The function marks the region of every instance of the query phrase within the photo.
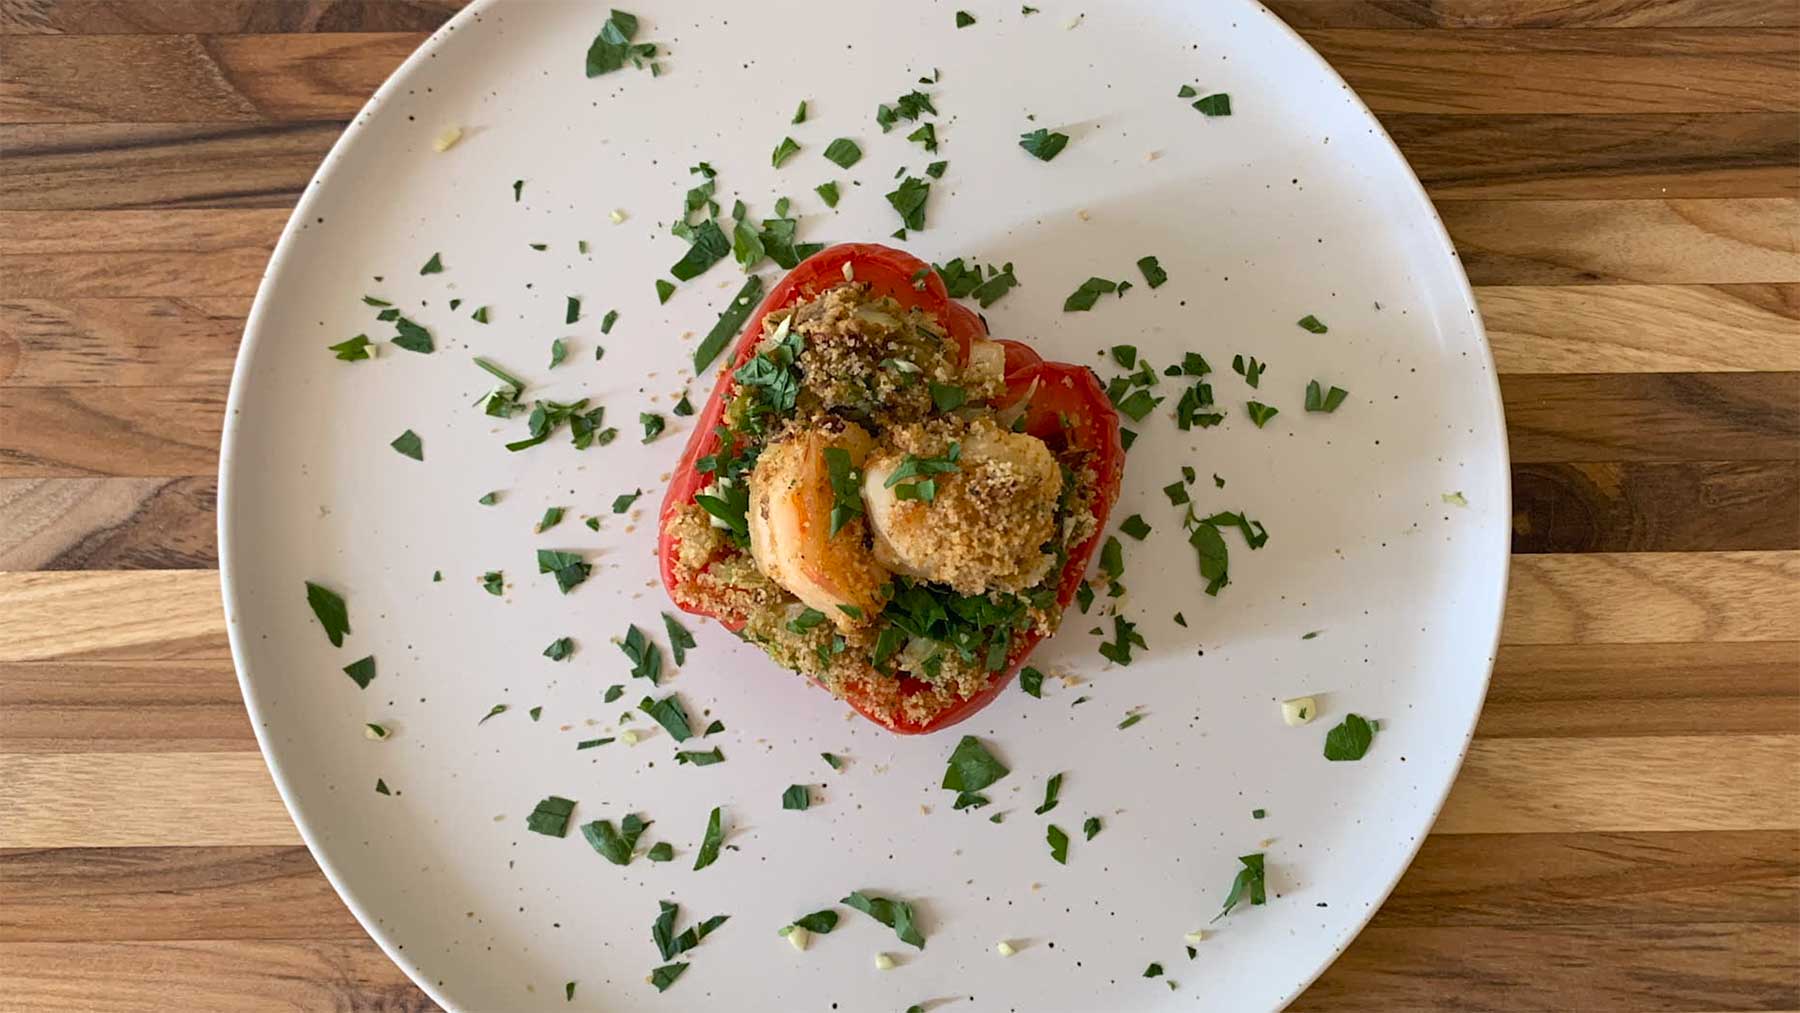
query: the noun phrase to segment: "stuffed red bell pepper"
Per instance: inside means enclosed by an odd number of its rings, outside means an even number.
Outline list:
[[[952,300],[929,265],[901,251],[869,243],[828,248],[802,262],[777,285],[751,317],[685,449],[660,512],[659,553],[664,584],[684,611],[714,617],[886,728],[906,735],[934,731],[967,717],[999,694],[1072,600],[1118,493],[1124,461],[1117,414],[1090,369],[1042,360],[1024,344],[989,338],[980,316]]]

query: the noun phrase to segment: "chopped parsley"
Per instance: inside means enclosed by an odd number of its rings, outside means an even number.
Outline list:
[[[1010,771],[994,757],[975,736],[963,736],[949,758],[947,769],[941,784],[941,788],[961,792],[975,792],[987,787],[1005,776]]]
[[[675,759],[678,764],[691,764],[697,766],[706,766],[724,762],[725,758],[718,746],[708,751],[683,751],[675,753]]]
[[[489,322],[489,306],[481,306],[470,316],[474,321],[485,324]]]
[[[960,257],[943,264],[935,264],[934,268],[944,282],[948,294],[953,298],[974,298],[985,310],[1019,283],[1009,262],[998,268],[989,263],[985,268],[974,262],[966,263]]]
[[[1031,666],[1025,666],[1020,670],[1019,678],[1021,689],[1027,694],[1035,698],[1041,698],[1041,693],[1044,676],[1041,671]]]
[[[359,689],[366,689],[370,682],[375,678],[376,672],[375,658],[371,655],[358,660],[343,668],[344,672],[358,685]]]
[[[954,16],[955,24],[958,29],[965,28],[975,24],[977,19],[970,13],[962,10],[957,10]]]
[[[384,779],[378,778],[374,790],[379,794],[391,796],[393,793],[386,784]]]
[[[967,399],[967,394],[963,387],[932,382],[928,385],[931,398],[937,411],[942,412],[948,412],[963,405]]]
[[[632,493],[618,495],[614,500],[611,507],[611,512],[615,514],[622,514],[628,511],[642,494],[642,490],[638,489]]]
[[[886,194],[886,199],[900,216],[905,228],[916,231],[925,228],[925,209],[930,190],[930,183],[920,178],[907,176],[895,190]]]
[[[1059,802],[1058,797],[1063,777],[1063,773],[1056,773],[1047,782],[1044,802],[1033,811],[1037,814],[1042,815],[1055,808]]]
[[[599,738],[579,741],[576,747],[578,751],[598,747],[616,741],[611,737]]]
[[[650,976],[650,983],[654,985],[659,993],[667,990],[681,975],[690,965],[684,961],[660,966],[654,969]]]
[[[1192,105],[1197,110],[1208,117],[1230,116],[1232,114],[1230,98],[1227,93],[1215,93],[1198,98]]]
[[[825,158],[842,168],[848,169],[858,162],[862,156],[861,148],[853,140],[846,138],[837,138],[829,143],[823,153]],[[835,198],[828,199],[827,203],[835,206]],[[832,186],[835,194],[835,185]]]
[[[1305,410],[1309,412],[1331,413],[1335,411],[1348,396],[1348,391],[1332,385],[1328,390],[1323,390],[1319,381],[1315,379],[1309,382],[1305,395]]]
[[[720,260],[732,253],[732,244],[714,220],[708,219],[691,228],[690,248],[670,269],[671,275],[680,281],[687,281],[699,276]]]
[[[924,948],[925,938],[916,925],[915,915],[910,904],[906,901],[890,899],[857,891],[842,899],[841,903],[874,918],[882,924],[894,929],[900,940],[920,949]]]
[[[934,153],[938,150],[938,146],[934,124],[927,122],[922,124],[907,136],[906,140],[920,143],[927,152]]]
[[[791,124],[799,124],[805,122],[807,115],[807,104],[805,100],[801,100],[791,120]]]
[[[666,901],[661,901],[659,915],[653,924],[652,935],[663,960],[669,960],[682,953],[693,949],[708,935],[727,921],[729,916],[720,915],[712,917],[678,934],[674,930],[679,905]]]
[[[680,743],[693,736],[687,715],[678,698],[672,694],[659,700],[654,700],[648,696],[643,697],[638,706],[639,710],[649,715],[671,735],[675,742]]]
[[[1263,820],[1266,816],[1266,810],[1262,808],[1256,808],[1251,811],[1252,818],[1256,820]]]
[[[612,328],[618,319],[619,313],[616,309],[609,309],[603,316],[600,329],[602,334],[609,334]]]
[[[675,284],[664,279],[658,278],[655,282],[655,288],[657,293],[659,305],[666,303],[676,290]]]
[[[1323,752],[1326,759],[1333,761],[1357,761],[1365,756],[1372,743],[1374,728],[1371,723],[1357,714],[1351,713],[1338,725],[1328,731]]]
[[[1120,525],[1120,531],[1136,540],[1141,541],[1148,536],[1152,529],[1150,525],[1138,514],[1134,514],[1124,520]]]
[[[839,200],[839,190],[835,181],[829,181],[813,188],[828,208],[835,208]]]
[[[940,160],[929,163],[925,170],[926,174],[933,179],[941,179],[947,168],[947,161]]]
[[[667,842],[660,842],[647,849],[644,857],[651,862],[666,862],[673,860],[674,854],[672,845]]]
[[[1279,413],[1277,408],[1254,400],[1246,402],[1246,409],[1252,421],[1259,429],[1263,428],[1267,421]]]
[[[402,455],[418,461],[423,461],[422,439],[413,431],[408,429],[390,443],[391,447]]]
[[[1090,277],[1065,299],[1063,306],[1063,312],[1074,312],[1091,310],[1101,294],[1116,292],[1118,288],[1118,283],[1098,277]]]
[[[371,343],[366,335],[359,334],[345,341],[328,346],[328,350],[332,351],[337,360],[349,362],[365,360],[372,358],[369,350]]]
[[[554,527],[564,518],[565,510],[561,507],[553,506],[547,508],[542,518],[536,527],[536,532],[541,533]]]
[[[783,810],[806,811],[810,806],[811,800],[808,786],[795,784],[788,787],[781,796]]]
[[[566,296],[565,324],[574,324],[580,319],[581,311],[581,301],[579,297],[573,296]]]
[[[1213,918],[1214,923],[1229,914],[1239,903],[1247,899],[1252,906],[1260,906],[1266,903],[1266,893],[1264,855],[1260,853],[1238,857],[1242,867],[1236,875],[1220,912]]]
[[[351,632],[345,601],[339,594],[311,581],[304,581],[307,603],[324,630],[333,647],[341,647],[345,635]]]
[[[1066,134],[1050,131],[1044,128],[1039,128],[1021,135],[1018,146],[1041,161],[1050,161],[1065,148],[1070,138]]]
[[[627,60],[640,69],[645,65],[643,61],[656,56],[656,45],[649,43],[632,43],[640,24],[635,16],[615,9],[603,24],[586,53],[585,70],[588,79],[623,68]],[[656,64],[651,63],[653,77],[656,71]]]
[[[673,414],[679,417],[691,417],[694,413],[694,409],[688,396],[685,392],[672,409]]]
[[[482,575],[481,582],[484,589],[490,594],[496,596],[501,596],[504,591],[504,579],[502,571],[488,571]]]
[[[539,549],[537,555],[538,573],[552,573],[560,591],[567,594],[586,580],[591,572],[592,566],[581,559],[579,555],[564,551]]]
[[[533,722],[537,722],[540,718],[543,710],[542,706],[535,706],[529,709],[528,714]]]
[[[608,687],[604,694],[603,699],[605,703],[612,703],[619,699],[624,693],[624,685],[615,684]]]
[[[1328,327],[1314,315],[1308,314],[1299,320],[1296,325],[1313,334],[1321,334],[1328,333]]]
[[[888,132],[899,119],[916,120],[922,115],[928,113],[937,116],[937,111],[931,101],[930,96],[920,91],[915,90],[899,96],[892,106],[885,104],[878,105],[876,121],[884,133]]]
[[[828,480],[833,492],[833,504],[829,517],[829,537],[835,537],[844,525],[863,514],[863,501],[860,489],[862,482],[861,471],[852,465],[849,451],[839,447],[828,447],[823,452],[828,474]]]
[[[822,752],[819,756],[834,770],[841,770],[843,766],[843,760],[832,753],[826,752]]]
[[[478,727],[492,718],[508,711],[510,707],[506,704],[497,704],[492,706],[488,712],[481,718],[477,721]]]
[[[1141,721],[1146,716],[1142,711],[1128,714],[1117,726],[1118,730],[1128,729]]]
[[[1147,650],[1147,644],[1142,635],[1136,632],[1136,624],[1127,620],[1121,615],[1115,614],[1113,618],[1114,626],[1114,640],[1100,644],[1098,650],[1101,656],[1122,666],[1130,665],[1133,646]]]
[[[687,650],[694,649],[697,645],[693,636],[675,617],[668,613],[661,613],[676,665],[684,664]],[[707,734],[712,733],[710,727]]]
[[[619,645],[621,650],[633,664],[630,675],[649,679],[653,685],[658,684],[662,669],[662,657],[658,646],[633,624],[628,626],[628,632]]]
[[[1091,840],[1101,831],[1102,827],[1101,820],[1097,817],[1088,817],[1083,824],[1084,839]]]
[[[649,443],[664,431],[666,427],[666,421],[660,413],[641,412],[638,417],[644,433],[641,443]]]
[[[1198,94],[1197,90],[1190,84],[1184,84],[1179,87],[1177,94],[1178,98],[1195,98]]]
[[[533,832],[561,838],[565,836],[568,822],[575,804],[572,800],[556,796],[549,796],[539,802],[527,818],[527,828]]]
[[[722,827],[722,810],[718,806],[711,810],[707,826],[693,867],[696,872],[714,863],[717,859],[724,840],[724,833]]]
[[[704,372],[742,327],[762,293],[763,281],[760,275],[752,275],[746,279],[743,285],[694,352],[693,361],[696,374]]]
[[[1066,864],[1069,839],[1066,833],[1055,825],[1048,825],[1046,832],[1046,839],[1049,846],[1052,859],[1059,864]]]
[[[772,166],[778,168],[792,156],[800,151],[800,145],[790,137],[784,137],[772,152]]]
[[[441,273],[444,269],[440,254],[434,253],[431,257],[421,268],[419,272],[420,276]]]
[[[615,829],[610,820],[597,820],[581,827],[583,836],[594,850],[614,865],[629,865],[636,842],[649,823],[635,814],[629,814],[621,820],[619,828]]]
[[[553,661],[563,661],[571,657],[574,652],[574,643],[571,637],[562,637],[555,640],[543,651],[543,655]]]

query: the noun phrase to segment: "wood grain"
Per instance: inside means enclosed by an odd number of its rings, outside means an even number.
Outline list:
[[[1498,369],[1504,373],[1800,371],[1800,284],[1687,285],[1485,286],[1475,291]]]
[[[11,0],[0,6],[0,34],[50,34],[217,33],[428,31],[435,29],[466,4],[466,0],[163,0],[155,4],[136,0]]]
[[[1695,460],[1788,461],[1800,456],[1800,373],[1684,374],[1513,375],[1501,377],[1511,455],[1515,464],[1597,461],[1672,461]]]
[[[230,753],[88,753],[0,754],[0,848],[143,846],[290,845],[300,841],[259,753]],[[46,805],[45,799],[80,798],[81,805]]]
[[[109,660],[229,659],[217,573],[209,571],[150,571],[128,572],[77,571],[0,574],[0,662],[60,659]]]
[[[1447,201],[1437,208],[1475,285],[1582,285],[1600,283],[1685,284],[1792,283],[1800,278],[1800,201],[1787,199],[1697,200]]]
[[[1783,461],[1520,464],[1513,467],[1513,553],[1550,553],[1796,549],[1800,547],[1800,458]]]
[[[1800,553],[1789,552],[1642,553],[1567,555],[1522,555],[1513,557],[1501,643],[1507,644],[1800,641]]]
[[[6,714],[0,753],[69,752],[125,752],[180,753],[254,751],[257,747],[238,687],[234,668],[228,659],[103,662],[0,662],[0,707]]]
[[[1778,642],[1563,645],[1510,645],[1501,647],[1477,730],[1480,739],[1582,737],[1750,735],[1800,735],[1800,643]]]
[[[1447,28],[1470,29],[1519,28],[1596,28],[1793,27],[1800,24],[1800,13],[1789,0],[1592,0],[1586,3],[1563,0],[1282,0],[1264,0],[1267,7],[1295,28]]]
[[[182,478],[134,478],[0,479],[0,571],[47,570],[190,569],[216,567],[216,481],[206,477]]]
[[[75,297],[58,300],[20,299],[0,301],[0,387],[67,386],[119,387],[188,384],[213,385],[228,383],[249,305],[242,297],[104,298]],[[18,260],[43,262],[44,258],[22,257]]]
[[[225,387],[175,387],[69,388],[0,388],[0,414],[11,423],[0,434],[0,478],[55,478],[98,475],[181,477],[215,473],[226,400]]]

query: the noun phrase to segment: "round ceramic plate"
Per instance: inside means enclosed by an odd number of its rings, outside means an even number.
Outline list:
[[[603,3],[479,1],[433,36],[359,115],[300,202],[259,294],[234,377],[221,466],[221,546],[226,608],[244,694],[275,780],[318,862],[376,941],[437,1001],[455,1010],[688,1009],[1273,1010],[1299,994],[1373,913],[1425,836],[1464,754],[1486,684],[1503,601],[1509,511],[1506,454],[1494,370],[1457,257],[1409,169],[1351,91],[1277,19],[1252,4],[1171,2],[1089,7],[982,4],[960,30],[949,6],[774,1],[732,5],[663,0],[635,11],[659,65],[585,77],[585,52],[607,16]],[[658,688],[633,677],[616,640],[633,624],[666,648],[653,515],[690,423],[672,410],[683,393],[700,403],[714,379],[690,374],[691,352],[743,281],[730,257],[659,303],[654,285],[687,248],[670,230],[700,162],[713,167],[722,217],[741,198],[758,221],[789,197],[802,241],[884,240],[901,223],[883,195],[940,158],[922,227],[896,243],[927,259],[1012,263],[1020,285],[985,311],[993,332],[1115,376],[1107,347],[1131,343],[1158,371],[1193,351],[1207,357],[1222,425],[1182,433],[1172,418],[1178,378],[1151,389],[1167,399],[1139,423],[1115,520],[1141,514],[1148,538],[1123,537],[1127,594],[1071,614],[1033,659],[1048,675],[1040,699],[1013,689],[952,733],[907,739],[887,734],[715,625],[686,616],[699,643]],[[494,384],[472,357],[484,356],[528,382],[525,398],[602,404],[617,440],[581,451],[562,429],[544,445],[509,453],[528,420],[491,418],[474,405]],[[1256,552],[1229,530],[1231,584],[1210,598],[1168,495],[1188,466],[1197,509],[1243,511],[1271,536]],[[978,735],[1010,768],[985,809],[955,812],[939,781],[960,735]],[[680,904],[679,928],[728,914],[662,995],[645,978],[664,961],[650,932],[663,900]],[[609,864],[574,828],[635,813],[652,822],[637,847],[668,842],[674,861]],[[721,750],[727,762],[688,766],[636,701],[673,690],[711,734],[684,747]],[[938,152],[876,125],[876,106],[915,89],[931,96]],[[921,950],[838,901],[856,890],[910,901],[927,942]],[[1326,732],[1352,712],[1379,722],[1372,748],[1358,763],[1325,759]],[[1244,854],[1266,855],[1267,903],[1218,916]],[[334,649],[306,603],[307,580],[343,595],[352,632]],[[535,564],[539,548],[579,553],[592,577],[566,595]],[[1096,653],[1118,607],[1148,643],[1123,668]],[[406,351],[365,295],[389,302],[432,335],[434,353]],[[528,831],[526,816],[548,795],[576,800],[567,838]],[[844,920],[797,953],[776,930],[825,907]],[[1063,312],[1063,299],[1091,276],[1136,284],[1085,312]],[[1071,137],[1053,162],[1023,152],[1019,135],[1042,126]],[[362,333],[385,343],[371,361],[338,362],[326,347]],[[714,806],[728,836],[716,864],[692,869]],[[1333,414],[1303,410],[1311,379],[1349,392]],[[1278,701],[1315,694],[1319,720],[1290,729]],[[1229,117],[1197,112],[1182,86],[1231,96]],[[839,136],[865,151],[850,170],[822,156]],[[1237,354],[1265,365],[1255,390],[1230,368]],[[1169,280],[1152,291],[1135,263],[1155,255]],[[368,655],[377,675],[362,689],[341,670]],[[1074,839],[1060,865],[1045,841],[1052,824]],[[389,447],[407,429],[422,440],[422,462]],[[669,429],[645,443],[639,413],[661,413]],[[783,809],[788,786],[809,785],[810,810]],[[770,153],[785,136],[801,149],[778,168]],[[561,636],[576,644],[566,662],[542,653]],[[842,199],[830,210],[813,189],[831,180]],[[533,530],[550,506],[568,511],[550,531]],[[1246,401],[1280,409],[1258,429]],[[1060,772],[1060,804],[1034,813]]]

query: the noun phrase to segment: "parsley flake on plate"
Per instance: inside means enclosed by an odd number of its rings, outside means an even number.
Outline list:
[[[357,660],[342,669],[360,689],[366,689],[369,684],[376,676],[376,665],[373,655]]]
[[[352,362],[370,359],[372,356],[369,350],[372,344],[366,335],[360,334],[345,341],[328,346],[328,350],[334,352],[334,357],[340,361]]]
[[[420,276],[441,273],[444,269],[440,254],[434,253],[431,257],[421,268],[419,272]]]
[[[957,10],[954,15],[955,25],[958,29],[969,27],[976,23],[976,18],[971,13],[961,10]]]
[[[835,208],[839,200],[839,190],[835,181],[829,181],[813,188],[828,208]]]
[[[333,647],[341,647],[345,635],[351,632],[345,601],[339,594],[311,581],[305,581],[307,603],[324,630]]]
[[[905,228],[916,231],[925,228],[925,209],[930,190],[930,183],[920,178],[907,176],[896,189],[885,195],[889,203],[900,216]]]
[[[575,805],[574,801],[556,796],[548,796],[537,804],[527,818],[527,828],[533,832],[560,838],[565,836],[567,825]]]
[[[633,664],[630,675],[649,679],[653,685],[658,684],[662,670],[662,657],[658,646],[633,624],[628,626],[628,632],[619,645],[621,650]]]
[[[1314,315],[1308,314],[1299,320],[1296,325],[1313,334],[1321,334],[1328,333],[1329,328]]]
[[[990,753],[975,736],[963,736],[950,757],[941,788],[961,792],[979,791],[1007,775],[1008,769]]]
[[[644,433],[641,443],[649,443],[664,431],[666,427],[666,420],[658,413],[641,412],[638,417]]]
[[[724,833],[722,827],[722,811],[720,807],[714,807],[711,811],[693,869],[697,871],[714,863],[717,859],[724,840]]]
[[[843,766],[843,760],[832,753],[826,752],[822,752],[819,756],[834,770],[841,770]]]
[[[1045,801],[1033,811],[1040,816],[1057,807],[1063,773],[1057,773],[1050,778],[1046,784]]]
[[[574,643],[571,637],[561,637],[552,642],[543,652],[543,656],[547,657],[554,661],[562,661],[571,657],[574,652]]]
[[[1069,839],[1066,833],[1055,825],[1048,825],[1046,832],[1046,839],[1049,846],[1052,859],[1059,864],[1066,864]]]
[[[1332,385],[1328,390],[1323,390],[1319,381],[1315,379],[1309,382],[1305,394],[1305,410],[1309,412],[1330,413],[1335,411],[1348,396],[1348,391]]]
[[[615,514],[622,514],[628,511],[642,494],[642,490],[638,489],[632,493],[618,495],[614,500],[611,507],[611,512]]]
[[[1192,104],[1194,108],[1207,117],[1223,117],[1232,115],[1230,96],[1226,93],[1215,93],[1201,97]]]
[[[402,455],[418,461],[423,461],[422,439],[413,431],[408,429],[390,443],[391,447]]]
[[[1089,817],[1084,820],[1083,827],[1084,839],[1091,840],[1101,831],[1102,827],[1101,820],[1097,817]]]
[[[586,53],[585,66],[586,77],[591,78],[620,69],[628,62],[641,69],[645,61],[655,56],[658,50],[653,43],[633,43],[639,27],[638,19],[634,15],[614,9],[604,23]],[[651,63],[654,77],[658,66]]]
[[[1267,367],[1261,363],[1253,356],[1247,358],[1240,354],[1233,357],[1232,367],[1234,371],[1244,378],[1247,384],[1252,388],[1258,388],[1261,376]]]
[[[1239,861],[1243,866],[1236,875],[1220,912],[1212,920],[1216,922],[1231,912],[1240,903],[1246,900],[1253,906],[1263,905],[1266,901],[1265,866],[1263,853],[1239,856]]]
[[[1041,671],[1031,666],[1025,666],[1020,670],[1019,677],[1021,689],[1027,694],[1035,698],[1041,698],[1041,693],[1044,676]]]
[[[684,664],[687,651],[695,648],[697,644],[692,634],[671,614],[664,612],[662,616],[676,666]],[[707,734],[711,734],[712,730],[709,726]]]
[[[800,145],[790,137],[784,137],[778,144],[772,154],[772,163],[773,167],[779,168],[791,157],[800,151]]]
[[[1255,425],[1260,429],[1264,427],[1267,421],[1279,413],[1279,409],[1256,401],[1247,401],[1246,406],[1247,412]]]
[[[1138,514],[1134,514],[1124,520],[1120,525],[1121,532],[1138,541],[1144,540],[1152,530],[1151,526]]]
[[[744,283],[708,334],[696,348],[693,357],[695,374],[701,374],[739,332],[761,295],[763,284],[761,276],[751,275]]]
[[[830,142],[824,150],[823,154],[825,158],[842,168],[849,169],[861,159],[862,151],[855,141],[848,138],[837,138]],[[827,201],[835,207],[835,197]]]
[[[478,726],[484,724],[491,718],[509,711],[509,705],[505,704],[496,704],[481,718],[477,722]]]
[[[808,787],[804,785],[791,785],[781,794],[782,806],[783,810],[805,811],[810,807],[811,799]]]
[[[398,332],[391,342],[396,346],[409,351],[421,354],[431,354],[434,350],[434,344],[429,330],[397,313],[394,322]]]
[[[502,596],[504,589],[504,579],[502,571],[487,571],[480,578],[483,588],[490,594],[494,596]]]
[[[1075,312],[1092,310],[1100,295],[1117,291],[1119,283],[1098,277],[1090,277],[1065,299],[1063,306],[1063,312]]]
[[[723,762],[725,758],[718,746],[712,749],[707,751],[680,751],[675,754],[675,759],[678,764],[691,764],[697,766],[707,766]]]
[[[667,990],[681,975],[688,968],[689,964],[685,962],[678,962],[657,967],[651,973],[649,980],[659,993]]]
[[[1052,132],[1042,127],[1021,135],[1019,142],[1020,147],[1041,161],[1050,161],[1066,147],[1070,139],[1068,135],[1058,132]]]
[[[629,864],[637,840],[649,823],[635,814],[627,814],[616,830],[610,820],[596,820],[581,827],[583,836],[594,850],[613,864],[622,866]]]
[[[856,891],[841,900],[843,904],[872,917],[882,924],[894,929],[900,940],[922,950],[926,940],[917,927],[915,915],[910,903]]]
[[[542,518],[536,527],[536,532],[541,533],[554,527],[564,518],[565,510],[561,507],[553,506],[547,508]]]
[[[666,304],[669,299],[676,290],[675,284],[664,279],[656,279],[655,284],[659,304]]]
[[[378,794],[391,796],[393,793],[386,784],[384,779],[378,778],[374,789]]]
[[[1371,745],[1375,730],[1372,723],[1352,712],[1338,725],[1329,730],[1326,737],[1323,752],[1326,759],[1333,761],[1357,761],[1364,757]]]
[[[639,710],[649,715],[668,732],[677,744],[693,736],[687,715],[677,696],[672,694],[659,700],[654,700],[648,696],[643,697],[638,706]]]
[[[567,594],[586,580],[591,572],[592,566],[581,559],[579,555],[564,551],[539,549],[537,553],[538,573],[552,573],[560,591]]]

